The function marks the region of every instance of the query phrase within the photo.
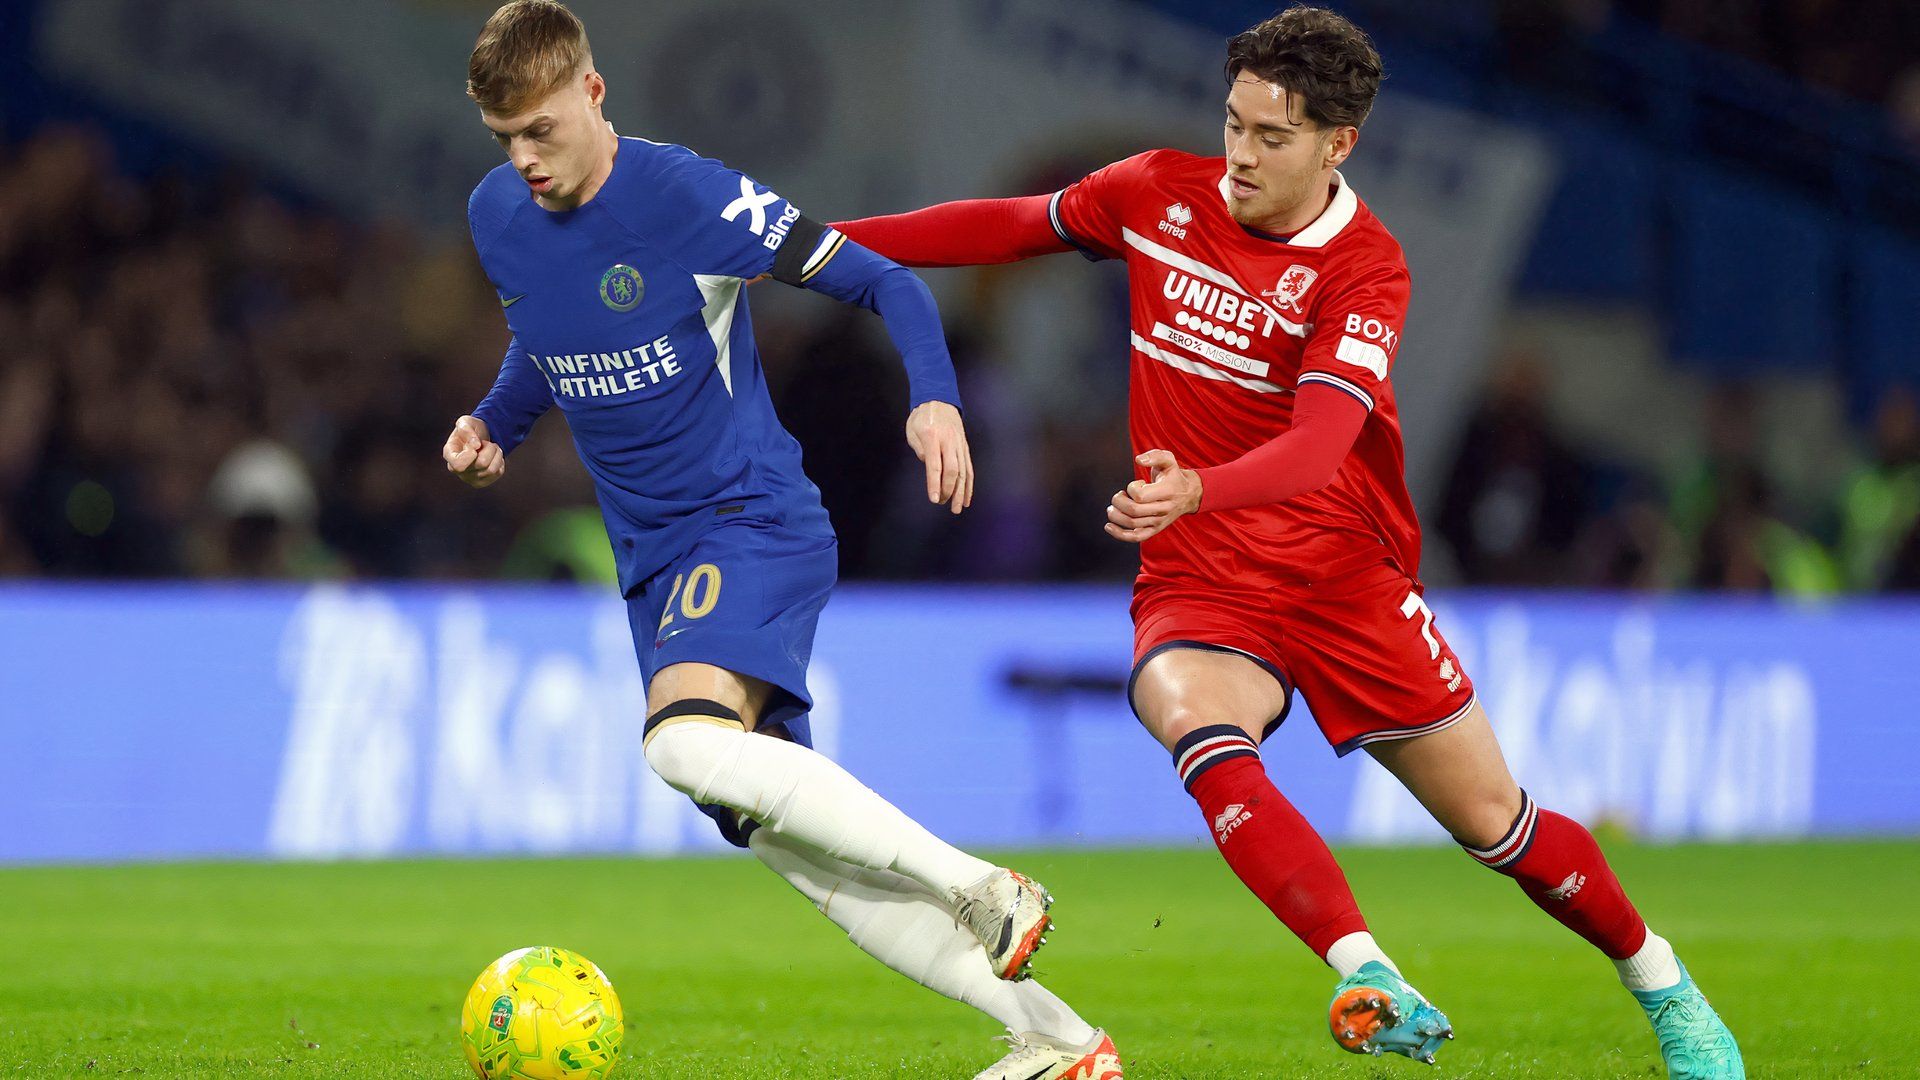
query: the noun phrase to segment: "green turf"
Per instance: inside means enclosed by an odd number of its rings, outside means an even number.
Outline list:
[[[995,1057],[990,1021],[906,983],[857,952],[806,903],[750,860],[712,859],[161,866],[0,870],[0,924],[17,962],[0,986],[0,1077],[466,1077],[456,1039],[457,1007],[469,982],[493,956],[523,944],[553,943],[583,951],[612,976],[625,1004],[630,1034],[617,1077],[967,1077]],[[1649,919],[1673,941],[1741,1039],[1752,1076],[1920,1076],[1908,980],[1920,965],[1920,844],[1614,847],[1615,863]],[[1116,1037],[1133,1077],[1427,1076],[1415,1063],[1356,1059],[1337,1051],[1323,1029],[1332,978],[1243,891],[1209,849],[1176,851],[1027,853],[1011,859],[1055,890],[1062,929],[1039,959],[1043,980]],[[1460,1036],[1441,1056],[1445,1076],[1644,1077],[1660,1074],[1647,1026],[1605,963],[1501,880],[1450,850],[1350,850],[1342,858],[1377,933],[1419,987],[1452,1016]]]

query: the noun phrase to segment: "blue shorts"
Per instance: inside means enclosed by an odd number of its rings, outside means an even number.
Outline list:
[[[755,730],[811,747],[808,713],[813,702],[805,681],[818,618],[837,579],[837,544],[831,536],[810,535],[752,519],[721,520],[701,535],[683,556],[635,590],[627,599],[629,621],[644,682],[649,684],[657,671],[679,662],[704,663],[766,682],[775,688]],[[745,835],[736,830],[731,812],[703,806],[729,840],[744,847]]]

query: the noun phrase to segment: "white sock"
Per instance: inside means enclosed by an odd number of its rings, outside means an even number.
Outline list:
[[[1332,944],[1326,956],[1326,962],[1344,979],[1352,975],[1367,962],[1378,961],[1397,973],[1399,969],[1377,944],[1369,932],[1363,931],[1345,935]]]
[[[994,976],[984,949],[971,932],[957,924],[952,910],[912,879],[886,870],[863,869],[829,857],[788,836],[761,827],[750,835],[749,848],[763,863],[805,895],[860,948],[900,974],[947,997],[975,1007],[1016,1033],[1041,1035],[1070,1047],[1091,1043],[1094,1031],[1071,1008],[1035,981],[1007,982]]]
[[[1682,977],[1676,956],[1669,942],[1649,930],[1643,946],[1631,957],[1614,961],[1621,981],[1629,990],[1644,992],[1667,989],[1678,985]]]
[[[823,755],[792,742],[708,723],[684,722],[657,729],[644,751],[647,761],[669,785],[702,803],[715,803],[735,809],[777,833],[789,835],[835,858],[862,868],[896,870],[942,896],[978,881],[997,867],[946,844]]]

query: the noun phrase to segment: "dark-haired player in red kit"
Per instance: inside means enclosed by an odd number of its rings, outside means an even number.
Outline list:
[[[1329,1014],[1334,1038],[1352,1052],[1396,1052],[1428,1062],[1452,1031],[1447,1019],[1408,984],[1372,937],[1340,869],[1320,837],[1266,777],[1257,747],[1283,720],[1296,687],[1339,755],[1365,746],[1478,861],[1516,880],[1531,900],[1608,956],[1650,1017],[1672,1077],[1743,1077],[1737,1044],[1662,938],[1649,931],[1585,827],[1534,804],[1512,778],[1472,685],[1422,597],[1419,529],[1404,478],[1402,443],[1390,373],[1400,354],[1411,280],[1399,245],[1335,169],[1351,154],[1382,78],[1379,58],[1366,34],[1334,12],[1296,5],[1229,42],[1224,160],[1159,149],[1115,163],[1050,196],[962,202],[838,225],[848,237],[901,263],[925,267],[999,263],[1076,249],[1092,258],[1125,258],[1132,292],[1131,434],[1139,477],[1112,498],[1106,532],[1142,547],[1132,611],[1137,631],[1131,701],[1144,726],[1168,749],[1227,861],[1251,891],[1341,977]]]

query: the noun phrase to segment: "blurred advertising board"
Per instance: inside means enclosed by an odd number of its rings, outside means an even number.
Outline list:
[[[563,588],[342,587],[0,586],[0,744],[8,747],[9,781],[0,790],[0,862],[216,857],[361,857],[509,852],[685,852],[718,847],[712,826],[648,772],[638,750],[643,698],[622,605],[606,595]],[[1461,655],[1500,731],[1514,772],[1543,805],[1657,838],[1753,838],[1920,832],[1920,748],[1911,737],[1920,603],[1864,602],[1809,609],[1742,600],[1457,593],[1434,596],[1440,627]],[[1124,589],[848,588],[835,597],[822,622],[813,675],[820,746],[944,837],[977,845],[1205,843],[1205,826],[1175,780],[1166,754],[1137,728],[1120,693],[1131,645]],[[1353,843],[1445,839],[1364,753],[1337,760],[1299,705],[1264,754],[1281,787],[1330,838]]]

